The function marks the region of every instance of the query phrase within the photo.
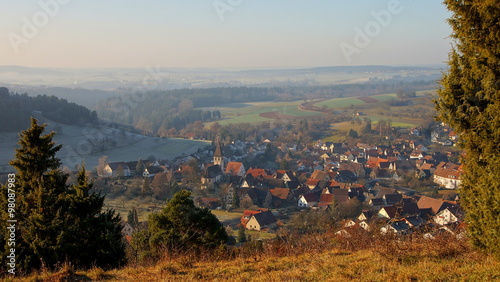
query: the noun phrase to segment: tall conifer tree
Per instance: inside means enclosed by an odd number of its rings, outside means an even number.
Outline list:
[[[454,46],[449,56],[449,70],[444,74],[436,103],[439,114],[439,119],[447,123],[460,133],[461,145],[466,151],[466,156],[463,160],[464,177],[461,190],[462,204],[465,210],[469,236],[473,244],[481,249],[500,255],[500,108],[500,0],[447,0],[443,2],[453,14],[449,21],[453,31]]]
[[[104,197],[89,192],[92,186],[88,181],[83,167],[77,177],[77,183],[70,188],[66,183],[68,176],[59,169],[60,161],[56,156],[57,151],[62,147],[52,140],[54,132],[42,136],[46,125],[39,125],[36,119],[32,119],[30,128],[21,132],[19,144],[21,148],[15,149],[15,157],[10,163],[17,171],[15,176],[16,204],[15,214],[16,224],[16,262],[17,272],[29,272],[43,267],[54,268],[67,261],[76,266],[89,267],[96,265],[103,267],[120,265],[124,258],[124,247],[121,234],[120,218],[111,210],[101,213]],[[6,243],[6,232],[0,232],[1,256],[0,260],[3,268],[6,265],[4,261],[10,248]],[[6,230],[7,219],[9,215],[5,209],[0,209],[0,230]],[[0,204],[6,206],[7,187],[2,186],[0,198]]]

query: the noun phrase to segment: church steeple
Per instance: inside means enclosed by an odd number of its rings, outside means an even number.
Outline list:
[[[214,165],[219,165],[221,168],[222,171],[224,167],[224,162],[222,153],[221,146],[220,142],[217,142],[216,148],[214,154]]]

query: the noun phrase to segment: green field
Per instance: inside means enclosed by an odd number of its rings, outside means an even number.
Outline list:
[[[297,117],[306,117],[310,116],[321,115],[320,113],[299,110],[298,107],[304,101],[296,101],[292,102],[260,102],[240,104],[229,104],[219,107],[203,108],[209,110],[220,110],[224,119],[217,122],[223,125],[238,123],[251,123],[270,122],[278,119],[285,120]],[[284,117],[270,118],[259,116],[264,113],[270,113],[275,111]]]
[[[334,98],[336,99],[332,99],[317,103],[315,105],[319,107],[326,106],[331,109],[336,109],[340,108],[349,107],[352,105],[356,106],[357,105],[364,104],[366,103],[356,98]]]

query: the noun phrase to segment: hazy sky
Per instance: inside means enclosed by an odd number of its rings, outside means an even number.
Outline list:
[[[355,1],[335,0],[318,0],[314,1],[298,0],[154,0],[38,0],[34,1],[2,0],[0,4],[0,65],[18,65],[36,67],[143,67],[158,65],[162,67],[209,67],[213,68],[248,67],[298,67],[383,64],[388,65],[417,64],[438,64],[445,62],[450,46],[450,29],[445,20],[451,15],[439,1],[421,0],[359,0]]]

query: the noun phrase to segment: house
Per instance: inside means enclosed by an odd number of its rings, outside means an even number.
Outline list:
[[[162,167],[158,166],[149,166],[145,168],[142,174],[144,178],[145,177],[152,177],[159,173],[165,172],[164,171],[164,169]]]
[[[207,187],[207,185],[218,183],[221,181],[223,174],[220,165],[212,165],[206,167],[204,172],[201,178],[201,183],[204,184],[204,187]]]
[[[381,228],[381,233],[384,234],[391,233],[391,232],[399,235],[404,234],[407,232],[410,227],[406,222],[405,220],[394,220]]]
[[[221,204],[218,198],[201,197],[199,200],[198,204],[199,206],[204,208],[215,209],[221,206]]]
[[[425,196],[421,196],[417,203],[418,207],[420,210],[424,210],[428,209],[431,213],[435,215],[437,214],[441,211],[449,207],[453,207],[457,204],[454,202],[437,199]]]
[[[293,174],[290,170],[277,170],[273,175],[274,178],[283,180],[285,182],[295,181],[296,179]]]
[[[241,215],[240,221],[241,225],[245,227],[246,229],[246,225],[252,216],[252,215],[266,211],[269,211],[266,209],[259,209],[257,210],[246,210],[244,211],[242,217]]]
[[[271,188],[273,189],[269,189],[269,191],[272,196],[272,206],[277,207],[277,208],[287,206],[288,204],[291,200],[292,193],[290,193],[290,189],[286,188]]]
[[[361,221],[360,223],[359,221],[359,226],[363,228],[364,230],[369,231],[370,229],[370,228],[369,224],[365,221]]]
[[[255,188],[251,188],[244,192],[244,193],[241,198],[241,202],[250,200],[254,205],[262,207],[268,195],[268,192],[261,189]]]
[[[227,165],[225,172],[227,174],[234,176],[238,176],[242,177],[245,176],[245,169],[242,162],[228,162]]]
[[[235,201],[235,197],[237,196],[236,191],[233,185],[234,184],[230,184],[222,191],[221,192],[221,198],[225,204],[226,206],[226,208],[231,208],[233,204]]]
[[[386,205],[393,205],[402,201],[403,197],[403,195],[398,193],[393,193],[395,194],[386,194],[382,197],[384,200]]]
[[[354,220],[350,219],[348,220],[344,223],[344,227],[347,228],[351,227],[356,225],[356,222]]]
[[[309,187],[310,190],[312,190],[316,188],[321,188],[321,183],[325,184],[323,183],[325,182],[318,179],[314,179],[310,178],[306,181],[305,186],[306,184],[308,188]]]
[[[434,220],[437,224],[442,225],[447,225],[447,224],[459,222],[463,218],[463,214],[459,211],[458,207],[448,207],[438,212],[434,218]]]
[[[385,206],[380,209],[377,215],[378,217],[382,218],[386,218],[391,219],[396,218],[397,214],[397,208],[394,206]]]
[[[370,210],[363,210],[361,214],[356,218],[361,221],[365,221],[371,219],[373,215],[373,212]]]
[[[108,163],[104,169],[105,175],[102,176],[115,177],[124,176],[126,177],[131,175],[131,171],[128,165],[124,162],[110,162],[112,163]]]
[[[261,178],[268,175],[267,171],[263,169],[257,168],[250,168],[246,173],[246,175],[250,175],[249,174],[254,178]]]
[[[318,170],[314,170],[310,178],[313,179],[327,181],[331,180],[331,179],[328,173],[324,171]]]
[[[331,193],[336,204],[340,204],[345,203],[350,200],[349,195],[349,190],[347,189],[333,189],[331,192]]]
[[[311,207],[317,204],[318,203],[318,199],[316,193],[307,193],[302,195],[301,195],[298,201],[298,207]]]
[[[332,204],[333,202],[333,194],[328,193],[324,193],[320,195],[320,199],[318,204],[316,204],[320,207],[324,206],[328,206]]]
[[[418,227],[419,226],[425,222],[420,216],[413,216],[409,217],[405,217],[404,219],[406,223],[407,223],[410,228]]]
[[[454,164],[450,162],[446,163],[442,161],[436,168],[434,172],[434,179],[433,177],[434,182],[448,189],[458,189],[461,185],[461,178],[463,170],[461,165]]]
[[[122,234],[125,236],[133,236],[134,232],[135,234],[135,229],[127,222],[122,221],[120,222],[123,228],[122,229]]]
[[[265,228],[271,228],[275,226],[276,226],[277,220],[276,218],[271,211],[265,211],[263,212],[257,213],[252,215],[246,224],[246,229],[249,230],[253,230],[260,231]]]

